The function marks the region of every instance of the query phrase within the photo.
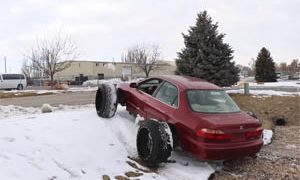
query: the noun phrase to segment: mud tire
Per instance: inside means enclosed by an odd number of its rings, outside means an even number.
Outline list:
[[[117,95],[115,86],[112,84],[102,84],[100,85],[99,86],[96,94],[95,103],[96,111],[99,117],[106,118],[110,118],[114,116],[117,109]]]
[[[140,126],[138,130],[137,137],[137,149],[139,156],[144,163],[148,166],[156,166],[160,163],[162,162],[166,162],[169,157],[170,157],[172,149],[170,138],[173,138],[167,133],[165,124],[158,121],[150,120],[145,120],[141,122],[140,121]]]

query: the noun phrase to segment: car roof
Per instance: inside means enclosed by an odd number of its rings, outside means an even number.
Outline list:
[[[197,89],[210,90],[208,89],[215,90],[219,90],[223,89],[214,84],[210,83],[207,81],[203,79],[198,78],[189,76],[173,75],[163,75],[161,76],[157,76],[157,78],[160,78],[170,82],[184,89]]]

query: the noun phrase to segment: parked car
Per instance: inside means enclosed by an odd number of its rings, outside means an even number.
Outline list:
[[[195,157],[202,160],[224,160],[231,159],[243,156],[254,155],[260,150],[263,144],[262,135],[262,127],[260,122],[254,114],[243,112],[223,89],[204,80],[192,77],[170,75],[168,76],[160,76],[146,79],[138,83],[122,84],[116,89],[114,85],[104,84],[100,85],[96,97],[96,108],[97,112],[100,117],[109,118],[115,114],[118,103],[126,107],[129,112],[134,115],[139,115],[145,119],[141,122],[137,134],[137,149],[139,156],[146,164],[151,165],[166,161],[171,154],[172,149],[178,146]]]
[[[5,89],[9,90],[13,89],[22,90],[27,86],[27,83],[25,75],[21,74],[0,74],[0,89]]]

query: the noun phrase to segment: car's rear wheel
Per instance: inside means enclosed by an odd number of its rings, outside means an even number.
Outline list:
[[[170,132],[172,131],[168,131],[166,127],[168,125],[157,121],[151,120],[145,120],[140,123],[140,125],[137,136],[137,149],[139,156],[144,163],[149,166],[154,166],[162,162],[166,162],[170,155],[171,155],[172,147],[172,138]]]
[[[23,90],[23,85],[22,84],[18,84],[17,89],[18,90]]]
[[[116,89],[114,85],[112,84],[101,84],[98,89],[96,95],[95,101],[95,105],[98,116],[105,118],[110,118],[114,116],[117,109],[117,98]]]

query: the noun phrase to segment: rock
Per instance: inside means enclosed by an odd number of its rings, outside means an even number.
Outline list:
[[[103,175],[102,178],[104,180],[110,180],[110,177],[107,175]]]
[[[119,175],[114,177],[116,178],[114,179],[119,180],[130,180],[130,179],[124,176]]]
[[[128,171],[130,172],[126,172],[125,175],[128,177],[138,177],[143,175],[143,173],[134,172],[132,171]]]
[[[53,107],[48,104],[43,104],[41,108],[41,112],[44,113],[49,113],[53,111],[52,108]]]

